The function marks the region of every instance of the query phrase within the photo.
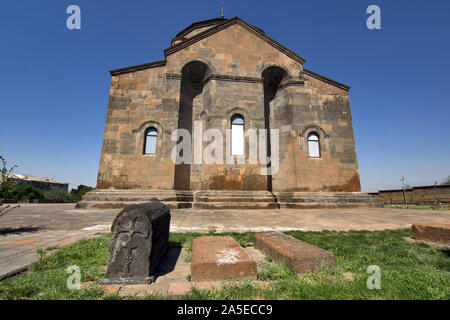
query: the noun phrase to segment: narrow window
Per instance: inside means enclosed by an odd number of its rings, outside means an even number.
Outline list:
[[[319,137],[315,132],[313,132],[308,135],[308,143],[309,157],[316,158],[320,158],[320,154]]]
[[[146,131],[145,137],[144,154],[155,154],[156,152],[157,140],[158,132],[154,127],[150,128]]]
[[[238,115],[234,115],[231,119],[231,143],[232,155],[244,155],[244,120],[242,116]]]

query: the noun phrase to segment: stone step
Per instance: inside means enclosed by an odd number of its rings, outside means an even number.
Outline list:
[[[279,209],[278,204],[274,202],[193,202],[193,208],[202,209],[210,209],[214,210],[229,209]]]
[[[202,236],[194,239],[192,246],[191,277],[192,281],[213,281],[231,279],[245,279],[256,280],[257,276],[257,264],[243,249],[236,240],[229,236]]]
[[[282,208],[303,209],[326,208],[360,208],[375,207],[375,202],[372,197],[364,193],[358,192],[282,192],[272,193],[268,191],[201,190],[197,191],[171,190],[113,190],[108,189],[104,190],[94,190],[84,195],[82,201],[76,204],[76,208],[123,208],[128,205],[133,204],[149,202],[156,199],[164,203],[173,209],[182,208],[193,208],[214,210],[227,209],[277,209]]]
[[[312,203],[316,202],[323,203],[375,203],[374,199],[366,193],[358,192],[276,192],[275,194],[279,202],[284,203]]]
[[[302,274],[312,272],[319,272],[328,268],[336,268],[336,257],[331,253],[325,250],[299,240],[283,233],[273,232],[275,233],[260,233],[255,235],[253,241],[255,248],[267,254],[275,261],[285,261],[286,265],[295,273]]]
[[[276,197],[271,192],[265,191],[195,191],[194,194],[194,202],[276,202]]]
[[[323,209],[330,208],[328,209],[337,208],[366,208],[375,207],[375,203],[356,203],[352,202],[348,203],[333,203],[327,202],[323,203],[315,202],[310,202],[286,203],[278,202],[279,208],[288,209]]]
[[[179,191],[169,190],[93,190],[95,191],[88,192],[83,198],[84,201],[104,201],[111,202],[109,201],[129,202],[148,202],[154,199],[165,202],[193,202],[193,196],[192,192]]]
[[[145,203],[150,201],[87,201],[83,200],[77,203],[75,207],[79,209],[88,209],[92,208],[103,209],[122,209],[129,205],[136,204]],[[192,208],[192,202],[179,202],[161,201],[171,209],[177,209]]]

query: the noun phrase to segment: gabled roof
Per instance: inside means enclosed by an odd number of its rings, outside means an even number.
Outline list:
[[[187,34],[196,29],[219,24],[228,20],[230,19],[220,18],[213,18],[215,19],[210,19],[197,22],[193,23],[181,31],[175,36],[177,37],[183,37]]]
[[[210,36],[235,24],[238,24],[264,41],[293,59],[303,65],[306,60],[268,36],[260,29],[244,21],[238,17],[231,18],[233,19],[217,18],[197,22],[192,24],[177,34],[175,38],[183,40],[182,41],[164,50],[165,55],[166,57],[203,39]],[[165,66],[167,60],[162,60],[149,63],[112,70],[110,72],[112,76],[153,68]],[[304,73],[310,76],[347,91],[351,88],[346,85],[306,69],[303,69]],[[194,30],[200,28],[206,27],[210,26],[212,27],[191,37],[186,39],[184,35],[188,34]]]
[[[224,21],[210,28],[176,44],[164,50],[164,53],[166,57],[199,41],[208,37],[233,25],[238,24],[259,38],[296,61],[303,65],[306,60],[302,57],[287,48],[267,35],[261,30],[237,17],[229,19],[219,19]],[[181,32],[185,32],[189,27],[189,33],[192,29],[193,24]]]

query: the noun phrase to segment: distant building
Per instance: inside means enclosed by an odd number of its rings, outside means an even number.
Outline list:
[[[8,177],[13,183],[20,185],[32,185],[35,187],[44,191],[48,191],[58,189],[68,191],[69,183],[60,182],[53,179],[41,178],[39,177],[27,176],[16,174],[9,174]]]

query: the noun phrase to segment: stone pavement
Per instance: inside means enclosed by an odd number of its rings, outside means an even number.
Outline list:
[[[171,232],[206,232],[213,228],[218,232],[273,231],[301,230],[306,231],[335,230],[339,231],[352,230],[376,230],[408,228],[413,224],[424,224],[428,223],[439,224],[450,223],[450,210],[416,210],[371,208],[369,209],[292,209],[270,210],[210,210],[188,209],[172,209]],[[56,245],[64,245],[78,240],[82,238],[91,237],[100,232],[108,232],[113,221],[120,209],[75,209],[73,204],[25,204],[0,218],[0,280],[7,276],[25,269],[38,258],[36,249]]]

